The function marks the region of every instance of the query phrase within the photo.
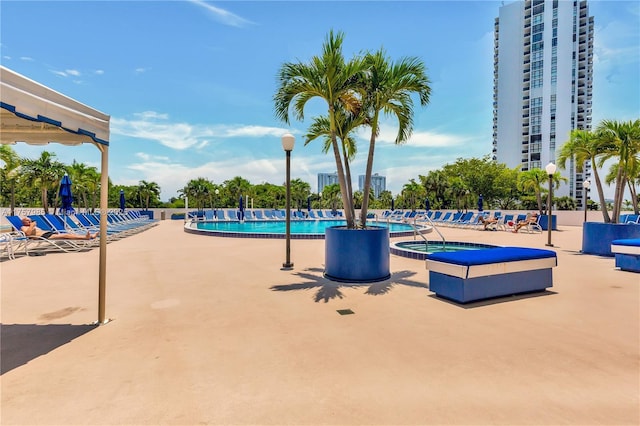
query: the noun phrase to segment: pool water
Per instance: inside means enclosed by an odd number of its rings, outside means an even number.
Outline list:
[[[262,221],[248,221],[242,222],[236,221],[222,222],[196,222],[192,223],[190,228],[185,228],[188,232],[192,232],[222,236],[226,236],[250,238],[284,238],[286,231],[286,222],[281,220],[266,220]],[[315,239],[324,238],[325,230],[328,227],[345,225],[345,221],[341,220],[293,220],[290,225],[291,227],[291,238]],[[376,222],[371,221],[366,223],[371,226],[389,227],[390,233],[392,237],[413,235],[414,231],[411,225],[398,223]]]
[[[399,256],[422,260],[426,259],[429,254],[443,252],[462,251],[488,249],[496,248],[498,246],[477,243],[457,242],[448,241],[445,243],[436,240],[432,241],[430,240],[427,245],[424,240],[416,240],[414,241],[403,241],[392,244],[391,249],[391,253]]]

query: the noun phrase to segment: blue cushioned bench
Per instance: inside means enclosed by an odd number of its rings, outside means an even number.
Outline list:
[[[463,303],[495,297],[543,290],[553,286],[552,273],[552,268],[557,266],[557,256],[555,251],[530,248],[514,247],[501,247],[490,249],[436,253],[429,255],[426,262],[426,266],[429,271],[429,289],[437,295],[452,300]]]
[[[640,239],[619,239],[617,240],[613,240],[611,244],[611,252],[615,254],[615,266],[620,268],[621,270],[635,272],[640,272]]]

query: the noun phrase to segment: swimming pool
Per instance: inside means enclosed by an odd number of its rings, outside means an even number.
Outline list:
[[[448,241],[443,245],[442,241],[435,240],[433,241],[429,240],[427,245],[424,240],[418,240],[414,241],[404,241],[393,243],[391,246],[391,254],[414,259],[425,260],[429,254],[440,252],[455,251],[474,250],[489,249],[499,247],[497,246],[477,243],[459,242]]]
[[[243,238],[286,238],[286,222],[281,220],[270,220],[266,221],[247,221],[193,222],[185,224],[185,232],[216,236]],[[335,226],[344,226],[346,221],[340,220],[291,220],[291,239],[324,239],[325,228]],[[405,237],[414,235],[414,230],[410,224],[368,221],[368,226],[375,226],[390,227],[390,237]],[[426,233],[430,231],[430,227],[419,226],[422,232]]]

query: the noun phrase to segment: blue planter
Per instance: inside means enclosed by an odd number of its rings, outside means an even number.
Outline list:
[[[141,210],[138,212],[142,215],[146,216],[150,219],[154,219],[154,211],[150,210]]]
[[[539,223],[542,229],[546,231],[547,229],[548,231],[547,223],[548,225],[548,215],[541,215],[539,221]],[[554,231],[557,230],[557,216],[552,214],[552,228],[550,228]]]
[[[606,256],[611,256],[615,255],[611,251],[611,242],[618,239],[629,239],[640,238],[640,226],[633,224],[620,224],[593,222],[585,222],[583,226],[582,253],[591,254]]]
[[[349,229],[345,227],[328,227],[325,232],[325,277],[333,281],[357,283],[364,283],[382,281],[390,278],[390,259],[389,230],[385,227],[369,227],[365,229]]]

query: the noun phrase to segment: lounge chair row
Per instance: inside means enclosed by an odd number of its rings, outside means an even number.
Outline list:
[[[246,220],[250,221],[271,220],[286,220],[286,211],[277,209],[246,209],[241,212],[239,209],[218,209],[216,210],[206,210],[202,212],[193,212],[189,213],[189,218],[193,220],[210,221],[231,221]],[[291,210],[291,219],[298,220],[341,219],[343,215],[341,211],[333,212],[329,210],[312,210],[306,211]]]
[[[414,222],[418,224],[433,224],[437,226],[442,226],[481,230],[495,230],[512,231],[516,229],[517,224],[527,218],[527,214],[507,214],[503,215],[500,211],[491,212],[487,211],[479,212],[470,211],[466,212],[438,211],[406,211],[408,212],[396,211],[392,212],[388,211],[384,212],[381,217],[387,220],[407,222]],[[542,228],[539,223],[540,217],[540,215],[535,223],[529,223],[520,229],[526,233],[542,232]]]
[[[60,234],[56,238],[37,236],[27,236],[21,231],[23,219],[19,216],[6,216],[7,221],[12,225],[13,231],[4,235],[0,241],[1,249],[0,254],[5,255],[10,259],[15,258],[15,253],[34,254],[42,254],[53,251],[62,252],[74,252],[88,250],[99,245],[99,238],[85,239],[72,238],[73,234],[79,235],[94,234],[98,233],[100,229],[100,214],[82,214],[78,213],[73,215],[60,215],[48,214],[27,216],[36,223],[36,227],[51,234]],[[132,211],[125,213],[107,213],[107,243],[145,230],[157,224],[155,221]],[[64,235],[70,235],[70,238],[65,238]]]

